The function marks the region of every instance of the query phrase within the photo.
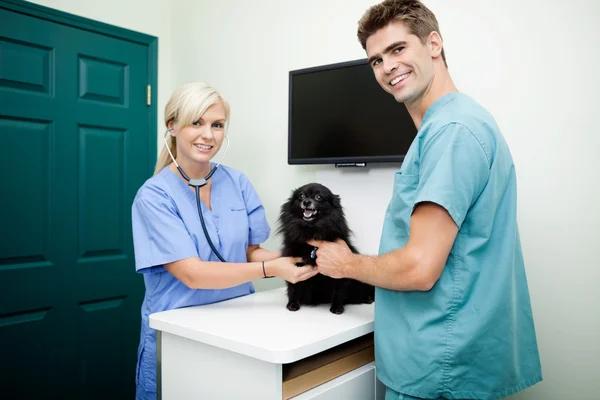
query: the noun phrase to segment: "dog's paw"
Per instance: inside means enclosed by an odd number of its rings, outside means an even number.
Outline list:
[[[298,302],[288,302],[287,306],[285,307],[290,311],[296,311],[300,309],[300,306]]]
[[[342,314],[344,311],[344,306],[342,305],[332,305],[330,309],[331,312],[338,315]]]

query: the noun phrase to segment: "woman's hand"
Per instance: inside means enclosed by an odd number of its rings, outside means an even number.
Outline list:
[[[274,260],[265,262],[265,268],[267,275],[274,276],[292,283],[296,283],[310,278],[317,274],[318,270],[311,266],[307,266],[297,267],[296,264],[302,262],[302,258],[294,257],[281,257]]]

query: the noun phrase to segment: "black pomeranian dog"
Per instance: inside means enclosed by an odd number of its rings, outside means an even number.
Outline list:
[[[317,183],[310,183],[294,190],[288,200],[281,206],[278,231],[283,237],[282,257],[301,257],[303,261],[297,265],[316,265],[316,260],[310,257],[314,247],[306,243],[311,239],[327,241],[342,239],[347,243],[352,252],[358,254],[357,250],[350,241],[351,231],[348,226],[339,196],[334,194],[326,187]],[[320,274],[301,282],[294,284],[287,282],[288,310],[296,311],[303,305],[331,304],[330,311],[335,314],[343,314],[345,304],[353,304],[372,303],[374,299],[374,287],[370,285],[348,278],[336,279]]]

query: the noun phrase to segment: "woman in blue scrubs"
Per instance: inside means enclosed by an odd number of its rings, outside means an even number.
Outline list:
[[[154,176],[147,180],[137,193],[132,208],[132,223],[136,266],[136,270],[143,275],[146,289],[141,311],[142,322],[136,374],[136,399],[156,399],[155,353],[156,349],[155,331],[149,327],[149,315],[156,312],[190,306],[202,305],[254,293],[252,281],[267,276],[275,276],[291,282],[298,282],[312,277],[318,271],[310,267],[295,267],[299,259],[280,257],[280,253],[269,251],[259,246],[269,237],[270,230],[261,201],[248,178],[237,170],[221,165],[200,191],[201,206],[207,230],[213,244],[226,262],[220,262],[207,241],[199,218],[195,193],[173,163],[167,149],[163,148],[157,163]],[[225,137],[230,111],[227,101],[213,88],[203,83],[191,83],[178,88],[172,95],[165,109],[165,120],[169,135],[167,143],[177,163],[189,178],[205,178],[214,166],[211,161],[221,147]]]

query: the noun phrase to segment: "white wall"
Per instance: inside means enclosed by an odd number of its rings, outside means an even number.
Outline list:
[[[172,33],[171,33],[173,2],[168,0],[105,0],[101,1],[89,0],[34,0],[30,2],[87,18],[158,37],[158,89],[158,105],[157,125],[160,131],[164,125],[164,107],[173,89],[171,79],[173,73],[172,68]],[[162,143],[157,136],[158,150]]]
[[[288,75],[290,70],[347,59],[364,58],[364,53],[354,38],[356,19],[371,2],[367,1],[329,0],[277,1],[249,1],[231,0],[211,1],[177,0],[172,34],[177,39],[172,52],[177,55],[174,68],[173,85],[177,86],[189,81],[202,80],[210,83],[219,89],[231,102],[232,114],[229,135],[232,142],[225,163],[244,171],[252,181],[264,203],[271,226],[275,230],[279,208],[294,188],[314,179],[318,167],[287,165]],[[256,281],[257,290],[282,285],[281,280]],[[278,249],[281,239],[273,234],[265,244],[267,248]]]
[[[511,147],[516,162],[519,184],[519,219],[545,380],[515,398],[543,400],[566,399],[578,400],[595,399],[600,359],[600,290],[596,289],[600,276],[600,266],[595,252],[600,242],[600,211],[600,162],[596,155],[600,146],[600,134],[592,118],[598,106],[600,56],[598,52],[600,1],[574,0],[568,5],[560,0],[509,0],[492,2],[476,0],[424,0],[439,17],[451,72],[459,89],[476,98],[494,113]],[[377,1],[357,0],[203,0],[144,1],[38,0],[40,4],[158,36],[159,40],[159,128],[162,124],[162,110],[172,90],[184,82],[203,79],[219,88],[232,104],[231,147],[224,163],[243,170],[253,182],[264,201],[270,223],[274,227],[279,207],[292,189],[315,178],[328,183],[341,194],[361,251],[376,252],[384,209],[389,197],[394,167],[373,167],[362,171],[338,170],[323,166],[290,166],[286,165],[288,70],[365,57],[355,37],[356,22],[365,9]],[[366,199],[357,188],[366,183],[378,196]],[[265,246],[277,249],[281,241],[274,235]],[[259,288],[276,284],[260,282]]]
[[[594,21],[600,14],[599,1],[574,0],[570,6],[559,0],[506,0],[499,3],[475,0],[425,0],[439,17],[451,72],[459,88],[487,106],[496,117],[513,151],[519,179],[519,218],[545,379],[543,383],[517,397],[521,399],[597,399],[596,386],[600,356],[599,290],[600,266],[595,253],[599,242],[600,214],[595,206],[599,203],[600,162],[595,156],[600,148],[600,134],[592,120],[599,84],[598,30]],[[174,86],[193,80],[206,80],[220,89],[232,102],[231,148],[225,163],[247,172],[264,201],[270,222],[275,225],[278,209],[293,187],[317,179],[332,184],[342,195],[361,251],[376,251],[383,213],[391,188],[393,168],[374,167],[361,172],[322,167],[290,166],[286,165],[288,70],[365,57],[355,37],[356,23],[363,11],[376,1],[358,0],[305,0],[205,1],[177,0],[173,21]],[[368,183],[380,195],[372,200],[356,188]],[[274,236],[266,246],[277,247],[281,240]]]

